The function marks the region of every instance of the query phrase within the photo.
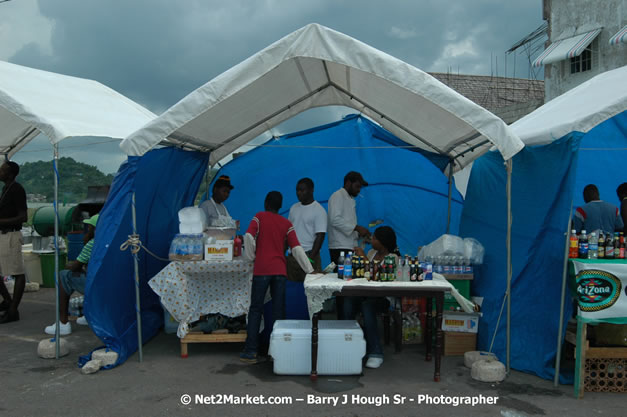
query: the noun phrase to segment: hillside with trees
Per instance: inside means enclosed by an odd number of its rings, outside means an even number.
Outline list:
[[[88,185],[111,185],[114,176],[111,174],[105,174],[100,171],[94,166],[79,162],[69,157],[63,157],[58,160],[59,180],[59,201],[67,203],[78,203],[86,198]],[[45,195],[47,203],[54,201],[54,182],[53,165],[52,161],[38,161],[25,163],[20,166],[20,173],[17,180],[24,187],[27,194],[38,194]]]

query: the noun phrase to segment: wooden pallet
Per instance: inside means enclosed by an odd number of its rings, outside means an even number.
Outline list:
[[[187,345],[190,343],[238,343],[245,342],[247,334],[245,330],[235,333],[222,332],[219,330],[209,334],[205,334],[201,332],[189,332],[184,338],[180,339],[181,353],[182,358],[188,358],[188,349]]]

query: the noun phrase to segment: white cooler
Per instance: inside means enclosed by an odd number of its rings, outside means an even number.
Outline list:
[[[362,374],[362,360],[366,352],[366,344],[361,327],[353,320],[320,320],[318,335],[318,358],[317,369],[318,375],[347,375]],[[311,373],[311,320],[281,320],[275,322],[270,340],[269,354],[274,358],[274,373],[282,375],[307,375]]]

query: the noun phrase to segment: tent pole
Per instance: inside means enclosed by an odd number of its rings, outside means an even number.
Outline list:
[[[507,233],[506,241],[507,251],[507,316],[506,339],[506,366],[507,374],[510,374],[510,346],[511,338],[510,340],[511,322],[511,286],[512,274],[511,239],[512,214],[511,205],[511,180],[513,164],[513,160],[509,159],[506,163],[507,175],[507,185],[506,189],[507,197],[507,208],[508,212]]]
[[[446,234],[449,234],[450,230],[451,211],[452,193],[452,182],[453,168],[454,162],[452,159],[449,162],[448,185],[448,200],[447,221]]]
[[[567,281],[568,260],[569,246],[569,234],[572,217],[573,200],[571,200],[570,212],[565,235],[566,236],[565,243],[563,267],[562,285],[561,294],[560,317],[557,336],[557,345],[555,366],[554,385],[556,388],[559,384],[559,375],[561,359],[562,337],[562,333],[564,322],[564,313],[565,297]]]
[[[139,363],[143,362],[142,330],[141,314],[140,295],[139,277],[138,266],[138,255],[135,251],[133,254],[134,265],[135,281],[136,309],[137,331],[138,343]],[[133,233],[134,236],[137,236],[136,218],[135,197],[135,192],[133,192],[132,197],[132,211]]]
[[[54,268],[55,283],[56,326],[55,331],[55,358],[59,360],[60,354],[60,295],[59,272],[59,257],[58,242],[59,230],[58,207],[58,155],[58,145],[56,142],[53,146],[53,158],[54,192],[54,235],[55,257],[55,270]]]

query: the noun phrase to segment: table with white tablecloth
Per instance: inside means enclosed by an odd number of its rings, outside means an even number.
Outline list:
[[[189,334],[189,324],[197,320],[203,315],[219,313],[229,317],[237,317],[248,313],[250,302],[253,268],[253,263],[242,259],[235,259],[231,261],[175,261],[170,263],[149,281],[149,285],[160,297],[163,305],[179,323],[177,334],[182,340]]]

